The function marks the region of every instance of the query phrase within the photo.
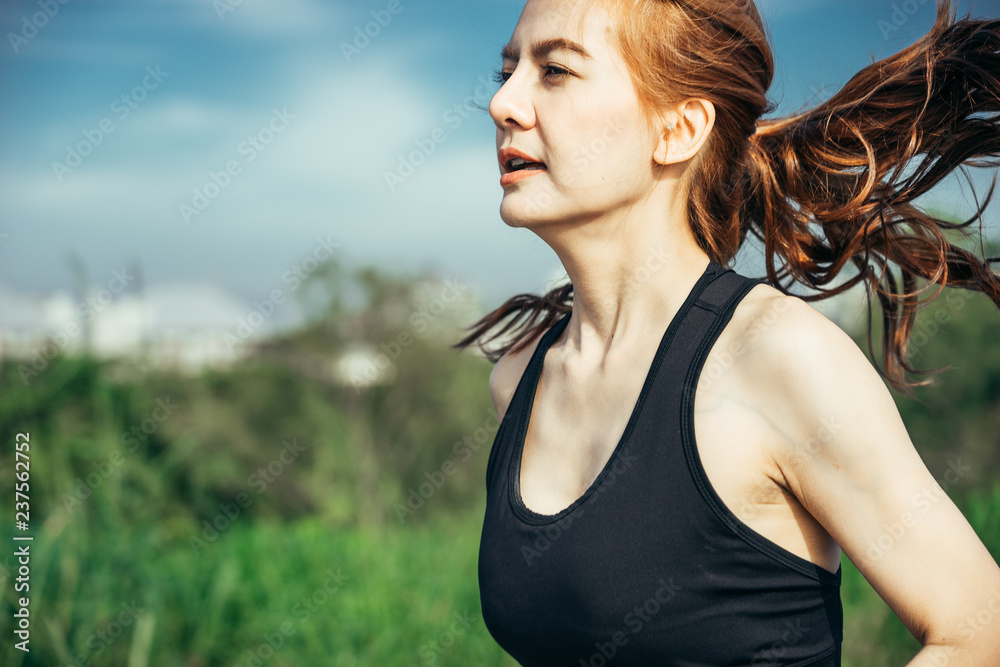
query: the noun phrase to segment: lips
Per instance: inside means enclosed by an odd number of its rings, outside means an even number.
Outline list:
[[[524,170],[542,170],[546,169],[546,165],[541,161],[534,157],[515,148],[505,148],[498,151],[498,158],[500,165],[502,175]]]
[[[534,157],[515,148],[506,148],[498,151],[498,156],[501,172],[500,184],[504,187],[512,185],[522,180],[545,172],[547,168],[543,162]]]

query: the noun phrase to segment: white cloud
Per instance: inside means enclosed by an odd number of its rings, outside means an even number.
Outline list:
[[[407,261],[449,263],[448,257],[474,255],[457,261],[478,268],[492,257],[517,255],[524,259],[526,238],[506,228],[496,212],[502,195],[495,155],[495,130],[487,114],[472,110],[457,129],[445,121],[445,113],[474,93],[481,82],[476,76],[446,91],[428,84],[410,65],[443,47],[398,40],[375,42],[354,62],[319,60],[284,61],[279,69],[288,75],[272,105],[296,116],[251,164],[236,149],[245,136],[267,127],[272,104],[219,104],[182,91],[165,90],[116,127],[113,136],[60,184],[49,167],[49,160],[62,159],[65,144],[82,138],[71,114],[44,128],[50,156],[29,166],[12,155],[0,163],[0,218],[24,230],[30,225],[63,245],[115,248],[113,257],[133,253],[184,256],[186,246],[199,243],[198,262],[209,252],[219,256],[214,269],[225,275],[243,275],[245,261],[205,244],[254,233],[266,239],[271,256],[297,256],[305,239],[327,232],[343,243],[345,254],[360,259],[399,257]],[[231,158],[241,160],[242,173],[187,227],[178,213],[178,204],[191,201],[192,189],[206,185],[209,170],[220,171]],[[392,193],[383,173],[397,169],[399,157],[410,153],[440,127],[448,139]]]
[[[230,123],[238,121],[240,114],[234,109],[188,97],[176,96],[164,100],[160,105],[151,104],[121,123],[123,132],[145,135],[166,133],[168,139],[187,134],[216,130],[221,127],[228,127]]]
[[[15,49],[0,50],[0,60],[42,59],[75,64],[84,63],[117,67],[124,61],[153,62],[164,59],[168,54],[163,47],[137,37],[154,25],[159,30],[209,30],[222,34],[235,33],[242,38],[294,40],[328,34],[344,22],[344,14],[339,4],[313,0],[147,0],[141,4],[123,0],[101,0],[100,8],[81,11],[72,4],[65,6],[42,27]],[[29,8],[23,15],[8,7],[0,15],[16,34],[21,34],[24,17],[33,15]],[[79,35],[105,35],[100,41]]]
[[[242,169],[199,219],[242,225],[278,218],[319,220],[349,211],[404,216],[414,197],[429,207],[450,183],[465,182],[464,191],[482,191],[468,180],[476,172],[455,158],[475,121],[471,116],[454,130],[444,120],[444,113],[461,100],[442,97],[404,77],[394,53],[384,52],[344,69],[298,80],[295,91],[273,105],[295,116],[251,162],[239,149],[247,136],[268,131],[272,108],[223,106],[180,95],[150,101],[116,128],[110,144],[100,146],[60,183],[49,166],[28,170],[14,160],[0,166],[0,214],[11,220],[71,219],[106,230],[121,225],[167,221],[182,224],[176,207],[208,182],[210,171],[220,172],[231,159],[238,161]],[[446,131],[447,139],[416,172],[414,183],[436,173],[441,177],[426,191],[406,180],[394,194],[385,183],[384,172],[398,169],[400,155],[409,155],[439,127]],[[492,132],[483,133],[483,155],[477,158],[493,161]],[[54,134],[79,139],[78,129]],[[50,156],[62,160],[64,148]],[[428,198],[422,193],[428,191],[439,193]],[[487,177],[494,186],[492,170]]]

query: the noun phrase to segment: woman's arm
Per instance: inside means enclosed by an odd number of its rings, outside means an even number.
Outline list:
[[[778,294],[771,299],[792,299],[774,324],[740,360],[740,381],[753,388],[751,406],[768,424],[773,457],[790,490],[828,532],[914,636],[924,645],[909,667],[1000,665],[1000,568],[943,488],[959,482],[971,462],[955,459],[934,478],[914,448],[892,398],[880,376],[850,337],[805,302]]]

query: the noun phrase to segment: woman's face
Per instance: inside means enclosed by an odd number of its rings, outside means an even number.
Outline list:
[[[505,82],[491,100],[489,111],[497,127],[497,144],[504,195],[499,212],[508,225],[530,227],[542,222],[570,221],[579,222],[598,218],[644,197],[654,185],[653,156],[656,140],[645,122],[626,65],[610,42],[610,17],[599,3],[592,3],[586,12],[582,0],[528,0],[503,56],[501,71]],[[541,163],[512,173],[506,160],[508,149],[514,149]]]

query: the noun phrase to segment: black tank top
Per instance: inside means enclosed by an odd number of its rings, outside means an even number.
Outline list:
[[[787,550],[752,530],[725,506],[709,482],[694,444],[693,398],[706,356],[741,300],[758,282],[711,262],[665,331],[623,434],[605,467],[581,497],[555,515],[541,515],[527,508],[521,499],[519,477],[522,448],[545,353],[568,324],[569,312],[543,334],[522,376],[494,440],[487,465],[487,502],[480,544],[478,570],[483,619],[494,640],[521,664],[530,667],[627,665],[687,667],[760,666],[840,666],[842,638],[841,567],[834,573]]]

